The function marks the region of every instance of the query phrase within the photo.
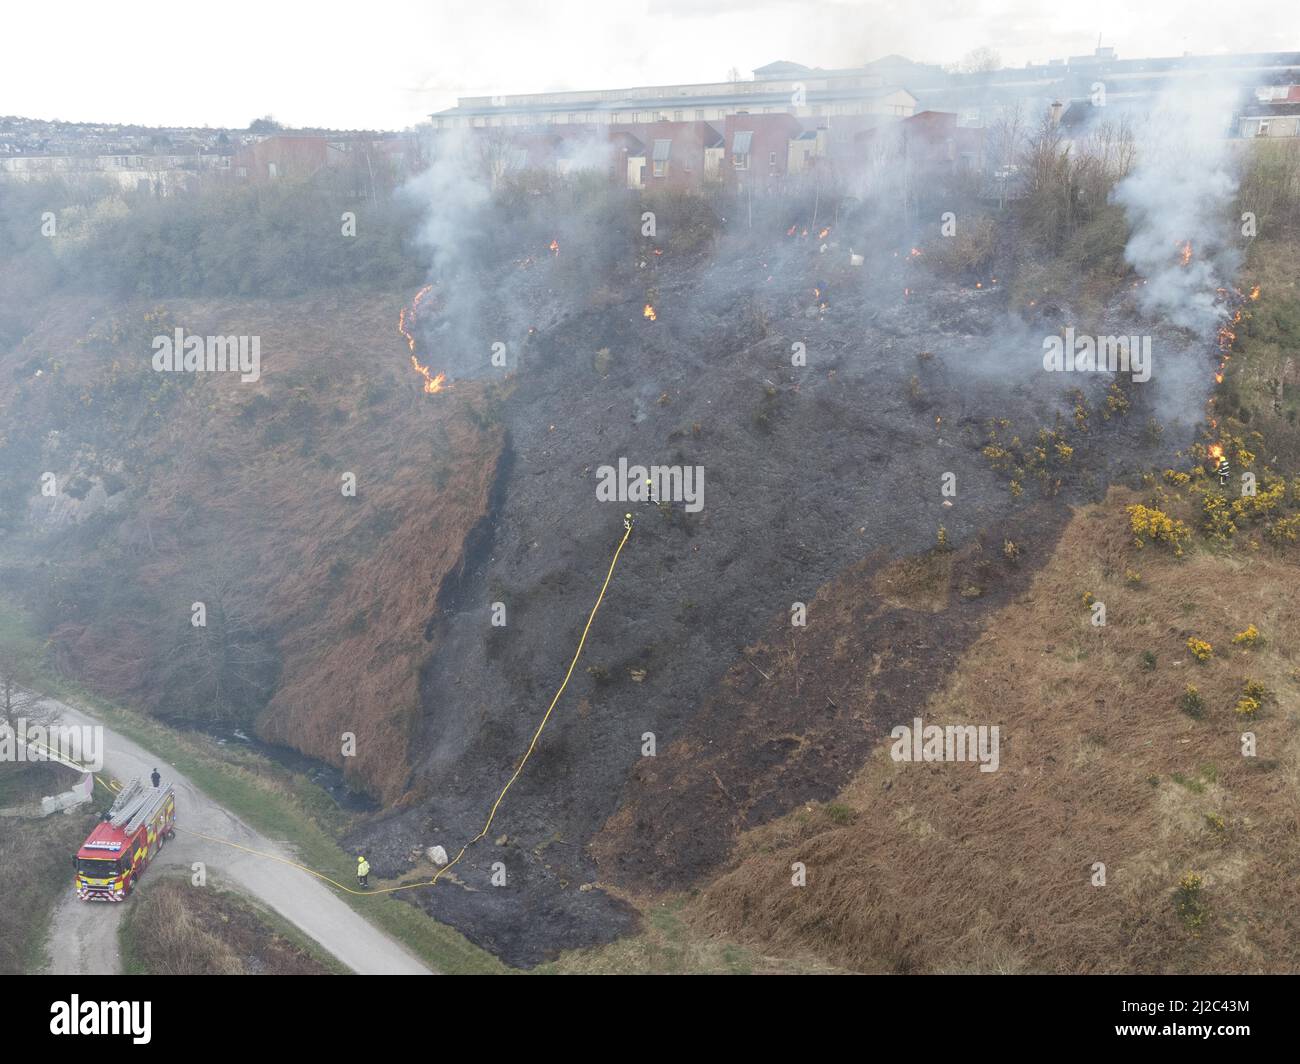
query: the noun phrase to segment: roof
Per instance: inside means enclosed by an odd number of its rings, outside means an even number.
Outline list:
[[[624,150],[635,152],[644,152],[644,143],[640,138],[625,129],[610,130],[610,141],[617,146],[621,144]]]
[[[530,99],[502,106],[486,104],[462,104],[430,114],[431,119],[467,116],[496,116],[556,112],[603,114],[614,112],[649,112],[662,113],[711,106],[734,106],[751,108],[776,105],[789,106],[789,93],[768,90],[756,92],[728,92],[653,98],[585,100],[566,103],[547,102],[543,99]],[[853,87],[840,86],[824,89],[807,89],[805,97],[808,102],[849,102],[904,93],[915,99],[915,95],[899,85]]]
[[[1253,104],[1243,107],[1239,113],[1239,117],[1246,118],[1259,118],[1280,117],[1300,114],[1300,102],[1279,102],[1270,104]]]
[[[109,822],[104,821],[97,824],[78,852],[77,857],[91,859],[97,858],[112,859],[122,853],[127,841],[127,837],[122,829],[116,828]]]
[[[800,63],[782,60],[773,62],[757,68],[752,71],[756,77],[778,77],[786,74],[803,73],[810,72],[810,68]]]

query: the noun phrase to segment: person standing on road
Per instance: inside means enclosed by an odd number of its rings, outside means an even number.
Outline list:
[[[370,869],[368,862],[364,856],[358,856],[357,875],[359,886],[363,888],[368,888],[368,876]]]
[[[154,768],[151,775],[151,781],[154,788],[158,789],[160,785],[161,777],[156,767]]]

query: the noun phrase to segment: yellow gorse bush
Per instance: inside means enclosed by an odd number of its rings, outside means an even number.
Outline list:
[[[1145,545],[1146,541],[1162,543],[1170,547],[1176,556],[1182,556],[1184,545],[1190,537],[1190,531],[1184,523],[1167,515],[1163,511],[1140,504],[1127,506],[1126,511],[1129,516],[1131,530],[1135,535],[1138,547]]]

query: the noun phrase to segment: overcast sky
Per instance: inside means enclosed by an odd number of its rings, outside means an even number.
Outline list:
[[[753,68],[780,58],[825,67],[854,65],[891,53],[943,64],[980,45],[994,47],[1008,66],[1092,51],[1099,35],[1124,58],[1247,51],[1300,50],[1300,7],[1292,0],[681,0],[365,0],[300,2],[269,0],[132,0],[112,2],[9,0],[0,11],[0,113],[69,120],[242,127],[267,112],[286,124],[349,128],[404,128],[467,95],[723,80],[734,65],[747,77]]]

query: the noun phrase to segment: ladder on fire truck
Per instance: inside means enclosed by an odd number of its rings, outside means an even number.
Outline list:
[[[159,790],[147,785],[139,778],[135,778],[125,785],[112,804],[107,817],[112,826],[124,830],[129,836],[153,816],[171,790],[170,786]]]

